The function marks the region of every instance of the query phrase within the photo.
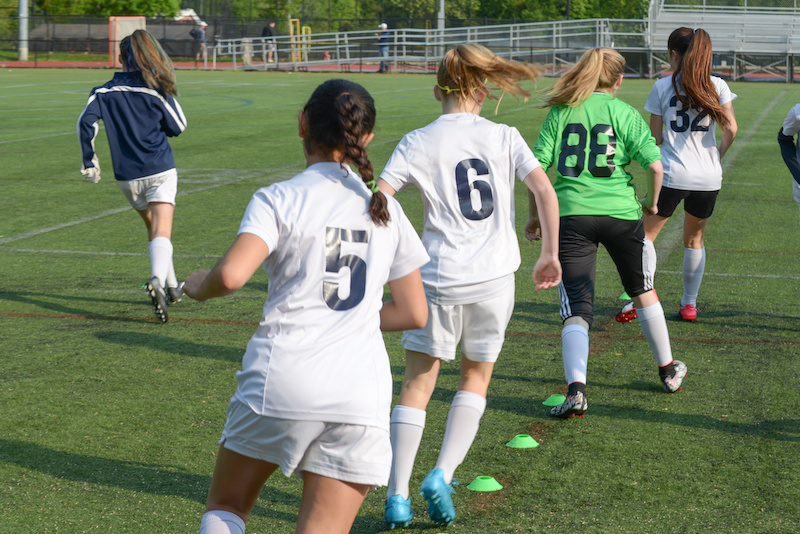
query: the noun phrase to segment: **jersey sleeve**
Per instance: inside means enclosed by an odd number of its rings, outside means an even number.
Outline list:
[[[100,166],[99,165],[95,152],[95,141],[99,131],[98,121],[102,118],[99,102],[98,104],[94,91],[90,96],[86,105],[77,122],[77,132],[79,140],[82,157],[82,169]]]
[[[625,146],[632,159],[637,160],[643,168],[647,168],[653,163],[662,159],[660,149],[656,143],[655,139],[652,135],[649,127],[637,110],[632,107],[628,106],[628,115],[627,119],[628,125],[625,131]]]
[[[658,83],[655,83],[651,89],[645,104],[644,106],[644,110],[654,115],[663,116],[664,112],[662,108],[662,98]]]
[[[168,137],[173,137],[177,136],[185,130],[187,126],[187,121],[182,109],[178,102],[171,95],[164,101],[164,113],[162,121],[162,128]]]
[[[541,164],[516,128],[511,127],[510,130],[512,156],[514,160],[515,172],[517,178],[522,181],[535,169],[542,166]]]
[[[280,237],[278,221],[274,204],[274,199],[269,188],[262,188],[254,194],[245,212],[239,228],[238,234],[247,233],[253,234],[261,238],[266,244],[271,252],[276,249]]]
[[[726,82],[720,78],[716,77],[711,77],[714,83],[717,90],[720,105],[724,105],[736,99],[738,95],[732,92]]]
[[[782,131],[785,136],[793,136],[800,132],[800,104],[797,104],[789,111],[783,123]]]
[[[535,144],[534,151],[535,156],[544,170],[548,170],[554,162],[555,150],[557,139],[557,128],[558,122],[555,108],[551,108],[540,130],[539,136]]]
[[[382,179],[396,191],[400,191],[408,185],[411,179],[410,172],[410,167],[408,158],[410,153],[409,146],[409,137],[407,134],[400,142],[391,155],[385,167],[381,173],[380,178]]]
[[[395,206],[391,214],[393,223],[398,227],[398,242],[394,260],[390,269],[388,281],[399,279],[407,275],[426,264],[430,259],[418,235],[397,201],[392,198],[388,200]]]

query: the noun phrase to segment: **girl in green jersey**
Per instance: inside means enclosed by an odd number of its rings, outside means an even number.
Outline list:
[[[625,60],[620,54],[610,48],[595,48],[586,52],[574,67],[559,80],[549,94],[546,104],[551,107],[535,146],[535,155],[545,170],[555,164],[557,172],[555,186],[560,208],[560,228],[559,257],[564,271],[559,289],[563,324],[562,337],[562,352],[568,392],[565,402],[551,410],[551,416],[566,418],[576,415],[582,416],[588,406],[585,394],[589,347],[588,333],[593,320],[597,246],[602,243],[615,263],[624,287],[635,303],[643,332],[656,358],[663,387],[669,392],[679,391],[687,367],[681,361],[673,360],[664,312],[644,267],[646,256],[642,210],[655,215],[662,178],[661,155],[647,125],[637,110],[615,97],[623,79]],[[638,200],[626,167],[634,158],[648,173],[648,190],[645,198]],[[538,221],[535,204],[531,202],[526,234],[529,239],[535,238]]]

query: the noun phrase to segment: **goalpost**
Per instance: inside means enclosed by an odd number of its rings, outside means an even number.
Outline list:
[[[138,29],[146,29],[146,17],[142,16],[113,16],[109,18],[109,67],[114,68],[118,68],[122,66],[119,62],[119,45],[121,40]]]

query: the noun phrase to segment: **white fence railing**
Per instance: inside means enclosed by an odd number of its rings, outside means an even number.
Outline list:
[[[388,57],[379,57],[377,36],[374,32],[366,31],[280,36],[276,39],[276,52],[272,63],[267,63],[268,45],[266,38],[253,38],[222,40],[209,47],[212,68],[257,69],[307,70],[349,72],[376,72],[381,61],[388,62],[390,70],[404,72],[434,72],[445,51],[460,43],[473,42],[485,45],[501,56],[545,65],[549,75],[560,75],[585,49],[602,46],[613,47],[627,56],[629,73],[647,77],[658,76],[662,71],[668,34],[678,26],[704,27],[711,35],[715,53],[733,55],[725,64],[741,66],[741,72],[730,71],[731,78],[737,79],[754,71],[762,71],[770,76],[793,80],[793,54],[800,54],[800,15],[772,14],[743,16],[711,10],[690,13],[669,9],[659,0],[653,0],[650,19],[597,19],[429,30],[399,29],[391,31]],[[754,56],[766,56],[763,61]]]

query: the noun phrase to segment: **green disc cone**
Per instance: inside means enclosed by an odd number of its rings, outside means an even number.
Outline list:
[[[566,398],[564,395],[557,394],[553,394],[544,401],[543,400],[543,405],[548,406],[557,406],[565,402]]]
[[[493,477],[489,476],[479,476],[469,484],[467,488],[473,491],[489,492],[493,491],[497,491],[503,488]]]
[[[631,300],[631,297],[626,293],[628,292],[623,292],[623,294],[618,298],[621,300]]]
[[[534,448],[539,446],[539,443],[533,438],[529,435],[525,434],[519,434],[506,444],[508,447],[515,448]]]

